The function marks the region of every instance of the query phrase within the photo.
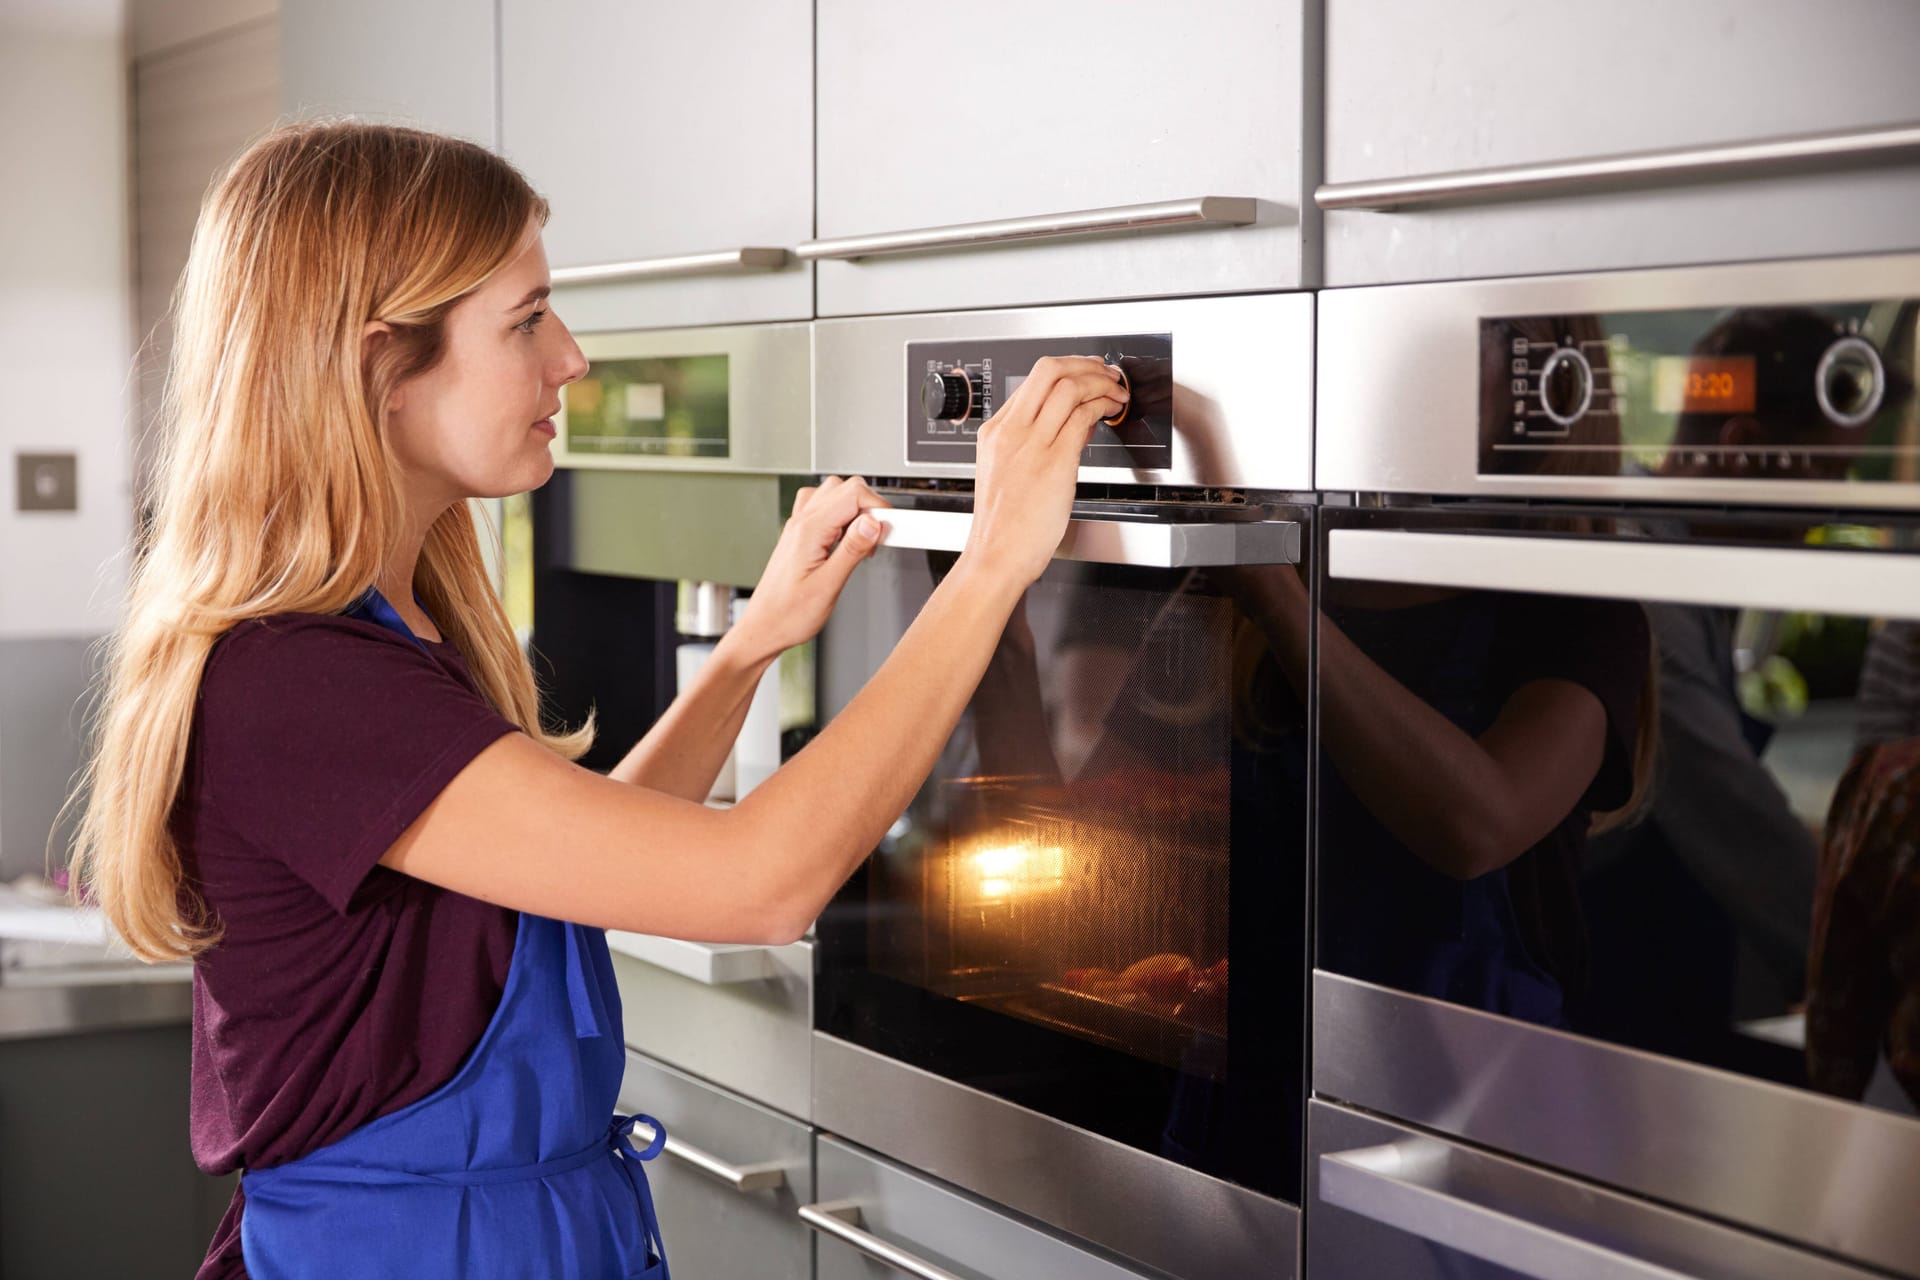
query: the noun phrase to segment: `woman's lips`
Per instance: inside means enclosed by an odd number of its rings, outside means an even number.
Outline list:
[[[532,429],[548,438],[554,438],[557,434],[556,429],[551,419],[542,419],[532,424]]]

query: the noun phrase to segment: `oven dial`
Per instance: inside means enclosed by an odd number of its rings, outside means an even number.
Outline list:
[[[923,380],[920,392],[920,403],[924,416],[930,419],[940,419],[958,423],[972,416],[974,407],[980,399],[978,385],[961,368],[946,372],[929,371]]]
[[[1822,356],[1815,373],[1815,392],[1821,409],[1831,421],[1843,427],[1860,427],[1871,421],[1880,408],[1884,396],[1886,376],[1880,354],[1870,343],[1860,337],[1845,337],[1833,343]]]
[[[1539,401],[1548,418],[1562,426],[1569,426],[1580,418],[1590,407],[1593,395],[1593,371],[1587,358],[1576,348],[1562,347],[1556,349],[1547,359],[1540,372]]]

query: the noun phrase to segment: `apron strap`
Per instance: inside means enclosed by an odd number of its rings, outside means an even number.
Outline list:
[[[618,1157],[618,1162],[635,1191],[642,1210],[643,1223],[654,1258],[664,1261],[666,1255],[648,1180],[640,1162],[654,1159],[663,1151],[667,1135],[665,1126],[652,1117],[637,1113],[630,1116],[614,1116],[608,1139]],[[639,1123],[645,1123],[653,1130],[653,1138],[644,1149],[635,1149],[629,1141],[633,1127]]]

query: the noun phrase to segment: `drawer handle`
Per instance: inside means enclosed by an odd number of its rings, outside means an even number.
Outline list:
[[[702,275],[739,274],[777,270],[788,265],[791,256],[785,248],[761,247],[744,247],[725,251],[658,257],[605,264],[556,268],[549,273],[553,286],[600,284]]]
[[[1081,518],[1069,520],[1065,537],[1053,555],[1058,559],[1094,563],[1165,568],[1298,563],[1300,538],[1298,523],[1281,521],[1223,521],[1188,523]],[[896,508],[870,511],[884,526],[883,546],[897,549],[958,552],[964,549],[973,522],[971,512]]]
[[[1597,191],[1821,171],[1881,164],[1920,157],[1920,122],[1868,129],[1796,135],[1746,142],[1653,150],[1564,161],[1506,166],[1397,178],[1320,185],[1314,194],[1321,210],[1388,210],[1439,204],[1581,194]]]
[[[641,960],[667,971],[707,985],[726,985],[778,977],[781,973],[774,959],[777,948],[750,944],[710,944],[611,930],[606,934],[610,950]]]
[[[1693,1280],[1688,1275],[1461,1198],[1428,1183],[1439,1178],[1437,1153],[1430,1145],[1408,1141],[1321,1155],[1319,1163],[1319,1200],[1437,1244],[1540,1280]]]
[[[1099,235],[1151,229],[1200,229],[1244,226],[1256,222],[1257,202],[1254,198],[1209,196],[1187,199],[806,241],[793,250],[800,259],[856,260],[865,257],[958,249],[1047,238]]]
[[[845,1243],[863,1254],[917,1280],[963,1280],[958,1275],[928,1263],[864,1229],[860,1205],[853,1200],[801,1205],[797,1214],[810,1229]]]
[[[669,1134],[663,1145],[663,1152],[740,1193],[751,1193],[782,1188],[788,1184],[784,1166],[777,1161],[734,1166]],[[634,1134],[643,1147],[654,1139],[655,1132],[651,1126],[641,1122],[634,1125]]]

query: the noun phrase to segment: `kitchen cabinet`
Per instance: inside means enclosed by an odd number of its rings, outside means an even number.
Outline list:
[[[819,255],[818,313],[824,316],[1293,288],[1314,283],[1314,214],[1301,203],[1311,186],[1318,0],[1217,0],[1193,11],[1133,0],[1037,4],[986,0],[952,13],[880,0],[818,0],[818,241],[803,251]],[[1203,198],[1235,198],[1253,208],[1208,211],[1253,223],[1058,238],[1006,238],[1014,228],[972,225]],[[976,246],[843,258],[849,238],[967,224]]]
[[[352,114],[454,134],[492,147],[496,142],[496,7],[488,0],[414,0],[398,5],[372,0],[283,0],[280,6],[282,106],[289,115]]]
[[[623,1114],[641,1112],[660,1121],[669,1134],[666,1150],[645,1166],[671,1268],[684,1277],[753,1277],[757,1280],[809,1280],[813,1272],[810,1236],[796,1211],[814,1198],[810,1128],[642,1056],[630,1052],[620,1102]],[[643,1149],[649,1140],[644,1131],[635,1131],[633,1143]]]
[[[1676,5],[1659,0],[1626,0],[1610,6],[1516,6],[1501,0],[1413,6],[1393,0],[1327,0],[1325,16],[1325,199],[1365,198],[1352,184],[1758,141],[1789,136],[1920,126],[1920,82],[1912,74],[1912,52],[1920,46],[1920,8],[1904,0],[1866,0],[1842,6],[1722,0]],[[1330,286],[1911,249],[1920,242],[1920,127],[1894,148],[1882,132],[1877,153],[1794,161],[1763,170],[1717,162],[1689,173],[1647,174],[1643,160],[1606,180],[1560,177],[1521,193],[1478,193],[1384,210],[1328,207],[1324,214],[1324,274]]]
[[[644,262],[752,248],[788,249],[811,236],[813,224],[813,19],[809,0],[716,0],[692,6],[660,0],[501,0],[501,146],[553,205],[545,241],[551,265],[558,269]],[[576,331],[809,318],[812,313],[812,272],[806,264],[792,261],[775,269],[660,276],[569,287],[555,303]]]

